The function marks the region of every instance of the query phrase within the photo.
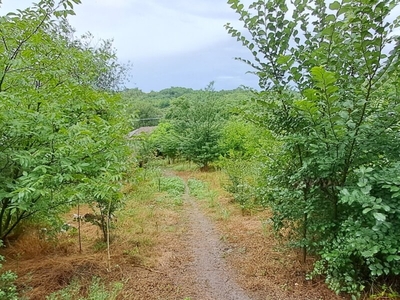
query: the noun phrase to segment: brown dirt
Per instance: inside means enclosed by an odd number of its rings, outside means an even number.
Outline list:
[[[189,233],[185,241],[190,245],[191,255],[195,258],[189,268],[189,272],[195,280],[193,284],[198,291],[202,291],[202,293],[197,295],[196,299],[223,299],[232,300],[236,299],[241,300],[251,300],[244,291],[236,284],[234,271],[228,267],[224,257],[228,248],[225,244],[220,241],[219,235],[210,221],[199,208],[195,200],[189,196],[187,185],[186,187],[185,200],[187,206],[186,211],[189,221]]]
[[[2,251],[7,260],[4,268],[16,271],[19,275],[18,287],[28,299],[45,299],[45,295],[67,286],[75,277],[87,286],[93,276],[100,276],[106,283],[123,282],[124,287],[118,299],[189,299],[193,300],[248,299],[260,300],[299,299],[343,299],[327,289],[322,281],[305,281],[305,274],[310,270],[312,258],[305,264],[300,263],[299,256],[296,251],[285,248],[274,235],[268,223],[268,212],[256,212],[243,216],[240,208],[232,202],[230,197],[221,187],[223,176],[220,172],[201,173],[197,172],[170,172],[169,175],[178,175],[186,181],[193,177],[210,183],[210,188],[218,192],[217,206],[211,206],[205,201],[197,201],[185,192],[183,205],[176,205],[172,202],[164,201],[165,195],[160,193],[132,201],[120,212],[111,249],[111,260],[107,261],[107,253],[103,243],[99,241],[101,233],[96,226],[88,223],[82,223],[83,251],[79,253],[76,233],[69,233],[61,235],[56,243],[45,237],[28,232],[15,243]],[[72,213],[66,216],[66,221],[77,227],[77,222],[72,220]],[[150,189],[143,185],[143,190]]]

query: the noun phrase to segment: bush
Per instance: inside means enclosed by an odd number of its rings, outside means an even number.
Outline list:
[[[17,278],[16,274],[10,271],[6,271],[0,273],[0,299],[5,300],[17,300],[18,296],[17,289],[14,283]],[[0,255],[0,261],[1,262],[4,261],[4,257]],[[0,263],[0,271],[1,271],[3,265]],[[1,240],[0,239],[0,248],[3,244]]]

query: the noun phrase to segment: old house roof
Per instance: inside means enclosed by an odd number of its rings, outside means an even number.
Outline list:
[[[145,127],[141,127],[132,131],[128,134],[128,138],[130,138],[134,136],[137,136],[143,133],[146,134],[150,134],[154,131],[157,126],[147,126]]]

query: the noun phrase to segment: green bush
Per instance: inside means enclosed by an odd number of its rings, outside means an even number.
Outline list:
[[[227,24],[228,33],[239,41],[251,52],[252,59],[241,59],[255,70],[262,90],[248,106],[245,116],[263,129],[267,128],[277,142],[278,152],[265,151],[268,161],[263,160],[264,187],[261,191],[265,202],[271,205],[275,229],[291,230],[290,243],[303,248],[303,261],[309,252],[320,255],[320,260],[315,266],[315,273],[324,275],[329,286],[337,292],[346,292],[357,298],[366,284],[390,277],[398,277],[400,273],[400,211],[398,207],[400,195],[400,129],[400,80],[399,37],[400,20],[391,18],[398,3],[394,1],[363,1],[343,0],[327,2],[302,0],[296,1],[294,6],[283,0],[255,1],[246,8],[239,0],[229,0],[232,9],[238,14],[246,34]]]
[[[18,296],[17,289],[14,283],[17,278],[16,274],[10,271],[1,272],[3,265],[0,263],[0,299],[5,300],[17,300]],[[5,261],[4,260],[4,257],[0,255],[0,262]],[[3,244],[1,240],[0,239],[0,246],[1,248]]]

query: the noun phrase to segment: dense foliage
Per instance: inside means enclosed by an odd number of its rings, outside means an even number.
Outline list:
[[[178,150],[182,156],[206,168],[209,164],[217,159],[221,153],[218,143],[221,128],[224,120],[223,115],[223,109],[220,102],[214,96],[212,86],[210,86],[197,96],[191,99],[182,97],[177,99],[171,103],[171,107],[165,119],[171,124],[176,135],[179,140],[179,146]]]
[[[274,141],[282,146],[270,153],[264,161],[264,185],[261,195],[274,211],[274,223],[277,228],[290,227],[299,233],[293,241],[304,248],[304,258],[307,250],[319,253],[320,259],[315,266],[314,274],[323,274],[331,288],[338,292],[345,291],[357,296],[367,282],[400,274],[400,211],[398,207],[400,185],[399,142],[400,134],[399,53],[400,41],[396,32],[399,27],[399,18],[394,18],[392,12],[399,1],[358,1],[346,0],[333,2],[296,0],[291,6],[284,0],[255,1],[246,10],[239,0],[228,0],[229,4],[238,14],[249,34],[238,31],[229,24],[225,25],[228,32],[250,50],[253,56],[252,60],[243,60],[253,68],[264,91],[257,96],[258,110],[249,109],[247,116],[272,132]]]
[[[236,147],[238,142],[232,143],[228,141],[226,126],[234,126],[234,119],[227,123],[227,120],[234,116],[243,101],[249,97],[250,92],[243,89],[239,89],[228,91],[215,91],[211,83],[205,90],[196,90],[175,87],[157,92],[144,93],[136,89],[123,91],[124,99],[128,106],[130,113],[136,120],[157,119],[158,126],[149,138],[143,135],[133,138],[137,142],[136,150],[140,164],[147,162],[151,156],[158,155],[173,160],[179,158],[194,162],[206,169],[211,163],[215,163],[221,157],[230,152],[232,147]],[[138,127],[134,121],[134,128]]]
[[[125,70],[117,62],[113,48],[109,41],[103,41],[99,47],[91,47],[90,42],[92,37],[88,35],[79,40],[74,38],[74,33],[67,21],[67,16],[73,13],[73,4],[79,4],[79,0],[63,0],[57,4],[50,0],[43,0],[29,8],[0,17],[0,98],[0,238],[4,239],[23,221],[34,216],[48,222],[55,221],[60,211],[78,203],[88,203],[94,206],[103,219],[108,217],[111,212],[117,208],[121,199],[119,191],[120,180],[124,170],[124,160],[127,154],[124,136],[125,125],[119,98],[114,91],[119,88]]]
[[[138,128],[146,126],[156,126],[164,115],[169,107],[172,100],[186,95],[196,93],[193,89],[178,87],[173,87],[156,92],[153,91],[146,93],[137,88],[133,89],[127,89],[122,92],[122,97],[127,104],[127,114],[133,119],[133,128]]]
[[[399,5],[397,0],[386,1],[344,0],[331,2],[296,0],[290,5],[286,0],[258,0],[247,8],[238,0],[227,1],[238,14],[248,32],[244,33],[227,24],[227,31],[251,51],[252,60],[239,59],[252,66],[263,92],[255,93],[251,102],[249,91],[241,90],[214,92],[212,85],[201,91],[175,87],[158,92],[144,93],[138,89],[124,90],[121,100],[117,92],[124,75],[124,68],[118,64],[111,42],[105,41],[98,47],[92,47],[90,34],[76,40],[67,20],[78,0],[62,0],[57,4],[51,0],[42,0],[31,8],[0,17],[0,98],[0,239],[7,238],[23,220],[35,217],[55,223],[59,213],[72,205],[87,203],[97,208],[105,239],[107,234],[106,222],[121,203],[119,188],[128,155],[125,136],[129,128],[160,124],[151,136],[141,136],[135,148],[138,161],[144,164],[154,155],[190,160],[207,169],[210,164],[222,166],[231,180],[227,188],[244,209],[255,203],[272,207],[275,229],[290,228],[293,232],[291,243],[303,249],[304,260],[308,251],[319,255],[312,276],[324,275],[330,287],[338,292],[348,292],[357,297],[368,282],[400,275],[400,211],[397,205],[400,199],[400,163],[399,159],[400,117],[399,36],[399,18],[394,18],[393,9]]]

